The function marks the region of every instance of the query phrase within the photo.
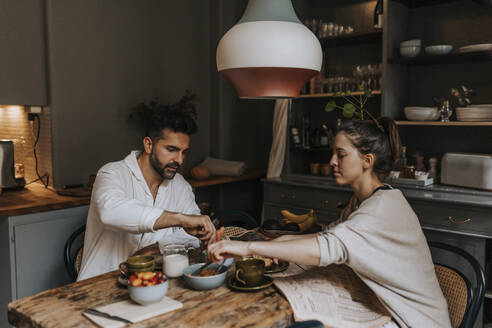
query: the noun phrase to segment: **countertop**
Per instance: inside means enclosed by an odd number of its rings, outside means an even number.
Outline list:
[[[14,190],[3,190],[3,192],[0,196],[0,217],[26,214],[58,209],[80,206],[84,205],[88,205],[90,201],[90,197],[76,197],[64,196],[57,194],[55,190],[50,187],[46,188],[40,184],[31,184],[22,189]]]
[[[73,207],[87,205],[90,203],[90,196],[80,197],[67,196],[59,195],[52,187],[46,188],[40,184],[35,184],[27,185],[25,188],[14,190],[4,190],[0,195],[0,217],[19,215]],[[243,181],[257,180],[265,176],[267,170],[256,168],[251,168],[246,170],[244,174],[239,176],[212,176],[203,180],[186,179],[193,188],[197,188]]]
[[[492,207],[492,191],[476,190],[474,189],[435,184],[427,186],[419,186],[399,185],[393,184],[393,187],[400,189],[407,198],[441,202],[451,202],[455,204],[471,205],[485,207]],[[334,190],[351,191],[350,187],[338,185],[332,177],[314,177],[307,175],[293,175],[291,176],[282,178],[264,179],[263,181],[272,183],[287,184],[305,187]]]

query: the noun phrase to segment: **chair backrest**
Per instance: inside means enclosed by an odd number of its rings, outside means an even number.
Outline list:
[[[218,211],[211,216],[212,221],[218,220],[218,224],[216,224],[217,227],[226,226],[234,226],[241,227],[247,229],[252,229],[258,227],[258,223],[252,216],[245,212],[240,210],[226,210],[222,211]]]
[[[83,242],[85,231],[86,225],[84,224],[71,234],[67,240],[64,246],[64,259],[65,267],[69,276],[72,281],[76,281],[78,273],[78,269],[80,268],[80,264],[82,253],[83,246]]]
[[[468,328],[472,328],[477,318],[478,313],[483,302],[485,290],[485,279],[483,269],[479,262],[469,253],[457,247],[443,243],[430,241],[429,247],[441,249],[458,255],[469,263],[475,274],[475,287],[469,282],[471,281],[458,270],[449,266],[435,263],[436,274],[441,288],[448,304],[448,308],[453,328],[461,327]]]

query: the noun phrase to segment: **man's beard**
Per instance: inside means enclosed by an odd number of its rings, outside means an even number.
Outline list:
[[[164,179],[173,179],[176,173],[180,166],[179,164],[175,162],[171,162],[165,165],[160,162],[157,158],[153,149],[149,160],[151,165],[158,174]],[[167,168],[173,168],[177,170],[175,171],[166,171]]]

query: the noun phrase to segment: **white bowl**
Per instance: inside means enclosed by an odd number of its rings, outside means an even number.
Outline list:
[[[432,45],[434,46],[429,46],[425,47],[425,52],[430,55],[441,55],[450,53],[452,51],[453,47],[452,45]]]
[[[166,280],[162,283],[151,286],[142,286],[136,287],[129,284],[128,289],[130,298],[137,303],[144,305],[155,303],[161,300],[166,294],[168,290],[168,281],[166,276],[165,278]]]
[[[400,43],[400,48],[403,47],[416,46],[421,47],[421,40],[419,39],[413,39],[411,40],[407,40]]]
[[[415,57],[419,54],[421,50],[420,46],[410,46],[406,47],[400,47],[400,55],[403,57],[407,58],[411,58]]]
[[[412,121],[431,121],[436,120],[438,119],[440,115],[438,110],[437,107],[424,107],[410,106],[404,108],[405,117],[409,120]]]
[[[184,279],[189,286],[193,289],[198,290],[208,290],[216,288],[220,286],[224,283],[227,276],[227,272],[230,265],[233,262],[232,259],[226,259],[229,260],[224,263],[226,268],[224,270],[220,270],[224,272],[211,276],[193,276],[191,273],[205,264],[206,263],[200,263],[191,265],[184,269],[183,273]],[[210,265],[210,269],[215,270],[218,268],[218,264],[214,263]]]

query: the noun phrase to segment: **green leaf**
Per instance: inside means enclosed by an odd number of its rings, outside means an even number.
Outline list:
[[[345,92],[345,95],[350,96],[351,95],[351,91],[349,90]]]
[[[343,107],[343,113],[342,111],[343,116],[347,117],[348,118],[352,118],[354,114],[355,110],[356,112],[356,107],[353,105],[349,103],[346,103]]]
[[[325,106],[325,110],[326,112],[330,112],[334,110],[336,107],[336,103],[335,101],[332,101],[328,102]]]
[[[361,111],[358,111],[353,114],[358,118],[361,119],[363,118],[362,113]]]
[[[358,87],[359,91],[364,91],[364,87],[361,83]]]
[[[364,91],[364,93],[367,98],[371,98],[373,96],[372,91],[373,90],[368,89]]]
[[[338,97],[342,96],[342,93],[338,91],[334,93],[334,97]]]

